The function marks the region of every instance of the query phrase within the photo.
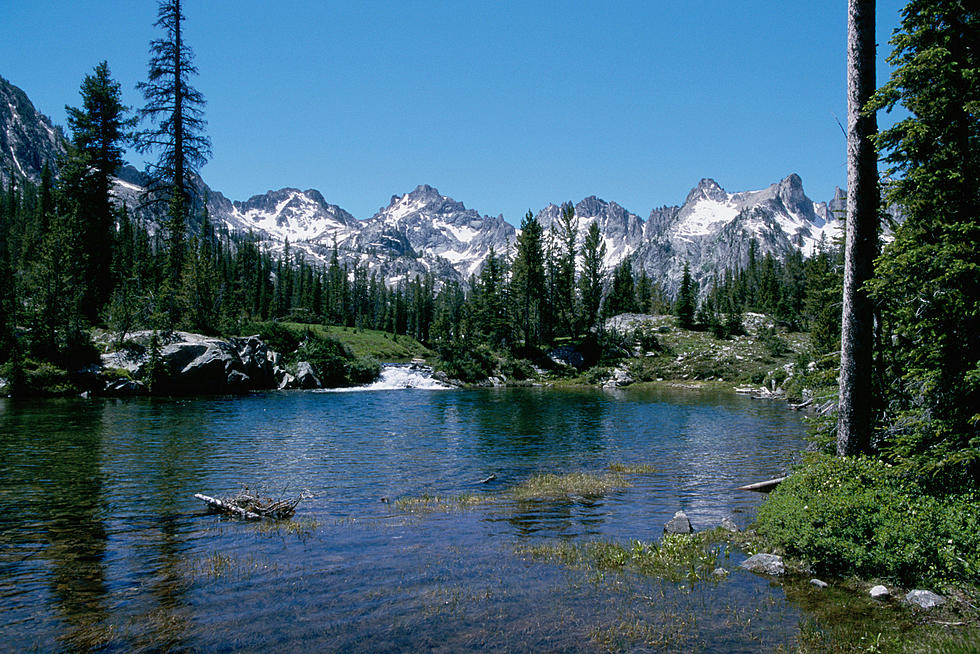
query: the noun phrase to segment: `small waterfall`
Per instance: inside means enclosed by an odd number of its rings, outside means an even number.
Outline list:
[[[333,389],[323,389],[329,392],[345,392],[412,389],[441,390],[451,389],[453,387],[432,378],[433,371],[431,367],[414,363],[412,364],[384,364],[380,376],[375,382],[361,386]]]

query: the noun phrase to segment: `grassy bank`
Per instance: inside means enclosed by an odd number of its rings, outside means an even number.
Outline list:
[[[387,332],[367,329],[336,326],[326,326],[319,324],[311,324],[284,322],[281,325],[295,332],[304,332],[308,330],[319,335],[334,338],[350,348],[354,355],[361,358],[371,358],[383,362],[406,362],[416,358],[428,359],[433,356],[433,352],[413,338],[402,335],[394,335]]]

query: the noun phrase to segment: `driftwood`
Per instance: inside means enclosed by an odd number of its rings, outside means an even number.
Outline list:
[[[206,503],[211,508],[217,511],[222,512],[230,513],[246,519],[259,520],[264,516],[246,510],[217,498],[211,497],[198,493],[193,496]]]
[[[486,484],[497,479],[495,473],[491,473],[489,476],[484,479],[483,479],[478,483],[485,484]]]
[[[767,493],[771,491],[788,477],[785,476],[776,478],[759,482],[749,484],[736,488],[740,490],[762,492]]]
[[[306,490],[296,498],[275,500],[268,498],[263,498],[251,493],[246,485],[235,497],[221,499],[215,498],[198,493],[194,497],[206,503],[211,510],[231,514],[245,519],[256,520],[265,518],[274,519],[290,519],[294,514],[296,508],[301,501],[313,495]]]

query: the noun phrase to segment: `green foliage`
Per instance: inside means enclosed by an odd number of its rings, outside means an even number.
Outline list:
[[[603,315],[609,317],[624,313],[633,313],[638,311],[639,307],[636,296],[636,285],[634,279],[631,260],[628,256],[613,271],[611,286],[603,307]]]
[[[980,200],[980,182],[975,171],[980,170],[980,50],[974,47],[980,28],[980,14],[958,4],[928,0],[912,0],[904,10],[902,25],[890,41],[895,48],[888,60],[895,68],[891,78],[872,101],[869,111],[903,105],[909,115],[878,135],[878,144],[890,166],[889,200],[900,204],[906,217],[876,263],[876,276],[869,293],[881,308],[882,336],[877,354],[882,402],[879,433],[881,449],[939,483],[974,483],[980,475]]]
[[[758,328],[757,337],[765,347],[770,356],[775,357],[782,357],[791,351],[785,340],[781,337],[774,327],[769,325]]]
[[[695,323],[695,312],[697,301],[697,286],[691,276],[690,271],[689,264],[685,262],[682,279],[677,298],[674,308],[674,312],[678,319],[678,323],[682,328],[691,329]]]
[[[10,378],[20,377],[19,382],[20,388],[15,390],[15,394],[33,396],[55,396],[73,394],[79,391],[71,382],[67,371],[47,361],[39,361],[32,359],[28,359],[23,362],[22,372],[19,376],[11,370]]]
[[[544,229],[529,210],[521,224],[521,232],[517,240],[517,250],[513,265],[510,289],[515,315],[515,323],[525,346],[533,346],[540,341],[544,317],[549,313],[545,295],[546,287],[542,238]]]
[[[338,340],[309,333],[304,341],[296,351],[295,356],[296,361],[305,361],[311,364],[317,376],[325,387],[335,387],[346,386],[352,381],[350,367],[354,357],[351,351]],[[358,366],[358,373],[362,379],[369,373],[370,364]],[[376,375],[364,381],[372,381]],[[380,373],[380,365],[376,372]]]
[[[367,356],[362,358],[355,358],[349,362],[349,379],[352,384],[367,384],[372,382],[380,376],[382,369],[381,363],[374,359]]]
[[[462,342],[446,344],[440,347],[439,352],[440,359],[435,368],[444,372],[451,378],[470,383],[481,381],[495,374],[497,358],[491,348],[485,345],[478,345]]]
[[[582,306],[582,318],[584,330],[589,330],[597,325],[602,294],[603,276],[602,266],[606,251],[605,242],[602,238],[597,222],[593,222],[589,227],[581,249],[582,263],[582,270],[579,280],[579,289]]]
[[[902,469],[871,458],[836,458],[823,455],[814,455],[771,494],[759,511],[757,529],[759,534],[788,553],[811,563],[821,572],[843,575],[855,574],[868,578],[891,578],[906,584],[947,580],[972,581],[980,574],[980,496],[974,491],[937,495],[929,494]]]

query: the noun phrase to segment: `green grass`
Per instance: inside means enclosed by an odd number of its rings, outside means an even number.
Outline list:
[[[623,476],[613,473],[596,474],[581,472],[561,474],[537,474],[511,489],[510,492],[514,499],[521,501],[544,499],[561,500],[577,497],[596,497],[604,495],[616,489],[632,486]]]
[[[349,347],[356,357],[369,357],[384,362],[407,362],[414,358],[430,359],[434,354],[413,338],[406,336],[395,336],[386,332],[367,329],[285,322],[281,324],[291,330],[304,331],[308,328],[312,332],[337,339]]]
[[[646,464],[624,464],[615,462],[608,465],[609,470],[615,473],[635,475],[644,474],[652,474],[658,471],[654,466]]]
[[[496,498],[491,495],[483,495],[467,494],[456,496],[444,496],[424,494],[417,497],[405,497],[395,500],[395,506],[398,510],[410,513],[425,513],[457,511],[495,502]]]
[[[598,571],[628,570],[677,582],[715,579],[714,573],[720,556],[724,554],[723,546],[713,541],[710,536],[666,534],[660,543],[633,540],[628,546],[604,541],[594,541],[583,543],[561,541],[518,547],[517,555],[533,560],[559,563],[572,567]]]

